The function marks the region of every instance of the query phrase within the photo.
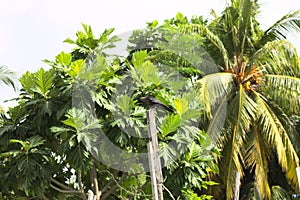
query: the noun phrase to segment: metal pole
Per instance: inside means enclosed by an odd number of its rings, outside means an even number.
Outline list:
[[[157,135],[155,117],[154,112],[152,109],[148,109],[150,110],[147,110],[147,120],[149,136],[148,150],[149,160],[149,164],[150,172],[152,187],[152,192],[154,200],[163,200],[162,183],[163,178],[162,177],[161,165],[159,156],[159,152]]]

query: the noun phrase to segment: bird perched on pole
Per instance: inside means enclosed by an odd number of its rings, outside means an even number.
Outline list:
[[[141,102],[152,107],[156,106],[161,108],[170,112],[173,112],[173,109],[167,106],[163,103],[155,98],[156,97],[150,96],[146,96],[144,97],[140,97],[139,100]]]

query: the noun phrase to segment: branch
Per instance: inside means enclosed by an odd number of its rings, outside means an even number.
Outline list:
[[[81,194],[82,199],[85,200],[86,200],[86,197],[83,187],[81,174],[81,170],[78,170],[78,175],[77,173],[79,188],[79,190]]]
[[[114,181],[115,180],[111,178],[100,191],[101,194],[103,194]],[[107,170],[101,170],[100,173],[103,172],[110,174],[112,176],[116,175],[116,172],[113,173],[113,174]]]
[[[107,183],[110,183],[109,185],[112,183],[110,182],[114,182],[117,184],[112,187],[111,187],[109,191],[102,196],[101,200],[104,200],[110,196],[118,187],[130,194],[133,195],[137,194],[133,192],[126,189],[120,185],[123,182],[124,178],[128,177],[135,176],[139,175],[141,173],[133,174],[128,175],[127,173],[123,173],[119,181],[116,180],[114,176],[111,172],[107,171],[107,173],[109,173],[112,177],[110,181]]]
[[[80,193],[80,191],[75,190],[61,183],[53,178],[49,179],[52,180],[50,181],[61,187],[65,189],[65,190],[62,191],[69,191],[71,193]]]
[[[81,192],[76,190],[62,190],[58,188],[51,184],[50,183],[50,187],[57,191],[61,193],[70,194],[81,194]]]
[[[100,193],[102,193],[106,191],[108,187],[112,184],[114,180],[112,178],[108,181],[110,182],[107,182],[105,186],[100,190]]]
[[[111,188],[108,192],[103,195],[101,199],[105,200],[107,198],[119,187],[121,188],[123,187],[119,184],[124,180],[126,174],[124,172],[122,175],[119,181],[117,181],[113,175],[114,174],[111,174],[109,171],[108,173],[112,175],[112,176],[112,180],[117,184],[112,187]],[[132,193],[133,192],[128,191],[128,192]],[[127,191],[126,189],[123,190]]]
[[[98,182],[97,177],[97,173],[95,164],[95,160],[93,163],[93,165],[90,173],[91,181],[91,186],[95,195],[96,195],[96,200],[100,200],[100,197],[102,192],[100,191],[99,190]]]
[[[162,187],[167,191],[169,195],[172,199],[172,200],[176,200],[169,189],[165,186],[164,185],[163,183],[162,186]]]
[[[149,176],[147,175],[146,174],[147,178],[146,176],[146,181],[142,186],[138,188],[138,190],[143,191],[149,182],[149,178],[148,180]],[[128,199],[135,199],[133,198],[135,197],[133,193]],[[148,195],[151,196],[153,195]],[[145,194],[144,196],[146,196]]]

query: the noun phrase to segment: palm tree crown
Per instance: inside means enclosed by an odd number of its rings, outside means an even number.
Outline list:
[[[1,82],[9,86],[12,86],[15,90],[15,85],[13,81],[12,77],[14,74],[13,72],[8,69],[8,68],[4,66],[0,66],[0,82]]]
[[[256,0],[232,0],[220,16],[214,14],[215,18],[210,24],[200,23],[183,24],[179,27],[186,33],[196,32],[206,37],[205,49],[213,57],[220,69],[218,73],[207,74],[197,82],[200,102],[204,105],[205,115],[203,119],[210,122],[206,129],[222,150],[222,157],[219,161],[220,172],[219,179],[221,183],[219,190],[215,190],[220,199],[225,199],[220,191],[225,190],[226,199],[232,199],[236,172],[240,172],[244,176],[246,172],[253,174],[253,180],[257,186],[261,199],[270,199],[272,182],[269,177],[270,161],[273,155],[278,159],[278,163],[285,174],[288,182],[293,188],[297,188],[297,179],[295,169],[299,164],[299,158],[297,154],[297,133],[290,120],[290,115],[299,115],[300,109],[300,72],[299,57],[294,46],[286,40],[286,32],[293,30],[300,31],[300,15],[299,11],[285,15],[266,31],[262,31],[256,18],[259,10],[259,6]]]

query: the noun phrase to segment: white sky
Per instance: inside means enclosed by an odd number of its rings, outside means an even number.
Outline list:
[[[62,50],[69,51],[71,46],[63,43],[63,40],[69,37],[73,39],[77,30],[81,30],[81,22],[91,25],[95,35],[99,35],[105,28],[116,27],[115,33],[118,34],[140,28],[144,28],[147,22],[157,19],[161,22],[165,19],[174,17],[178,11],[189,17],[193,15],[202,15],[208,18],[211,8],[219,13],[224,9],[226,0],[153,0],[149,1],[143,0],[62,0],[0,0],[0,65],[6,65],[19,76],[28,70],[34,71],[41,67],[47,67],[41,60],[46,59],[53,60],[56,55]],[[259,20],[264,28],[271,25],[282,16],[290,11],[300,9],[300,0],[259,0],[261,7],[261,12]],[[0,85],[0,105],[6,105],[1,102],[16,96],[12,89],[5,86]],[[295,34],[291,38],[292,42],[300,49],[300,36]]]

